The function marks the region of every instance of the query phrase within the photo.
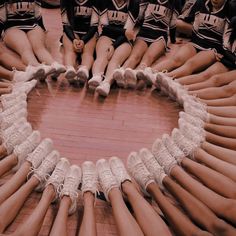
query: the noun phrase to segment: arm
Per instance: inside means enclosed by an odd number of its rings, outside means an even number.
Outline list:
[[[5,1],[0,1],[0,34],[1,36],[3,29],[4,31],[4,24],[6,20],[6,14]]]
[[[45,26],[44,26],[42,17],[41,12],[41,0],[36,0],[35,3],[35,18],[37,22],[37,23],[42,29],[46,31]]]

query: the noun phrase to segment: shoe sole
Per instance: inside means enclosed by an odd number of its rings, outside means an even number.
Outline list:
[[[77,75],[78,79],[78,82],[82,84],[85,84],[87,80],[87,76],[86,75],[84,72],[80,71],[80,73],[79,71]]]
[[[35,73],[33,76],[33,78],[37,79],[41,79],[45,77],[45,73],[44,69],[40,69],[36,72]]]
[[[129,71],[125,71],[124,76],[125,79],[127,84],[127,87],[130,88],[134,89],[136,86],[136,82],[137,84],[136,78],[134,78],[133,73],[128,70]]]
[[[118,86],[118,87],[123,88],[125,87],[125,83],[124,78],[121,74],[120,72],[116,72],[113,74],[113,78],[116,82]]]
[[[91,80],[88,82],[88,85],[89,85],[89,89],[91,86],[92,88],[97,88],[99,86],[100,83],[98,81],[92,81]],[[90,82],[91,81],[91,82]]]

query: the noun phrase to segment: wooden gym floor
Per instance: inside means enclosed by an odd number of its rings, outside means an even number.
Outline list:
[[[34,129],[38,129],[41,133],[43,137],[49,137],[53,139],[56,149],[60,151],[62,157],[66,157],[74,164],[80,165],[84,160],[91,160],[95,162],[101,158],[108,158],[112,156],[118,156],[125,162],[130,151],[138,151],[141,147],[146,147],[150,148],[155,139],[160,137],[165,133],[170,133],[173,128],[177,126],[178,113],[180,110],[178,106],[166,98],[161,96],[157,91],[149,89],[143,91],[121,90],[123,89],[113,88],[108,98],[104,99],[96,96],[86,88],[70,87],[62,76],[57,82],[49,80],[45,83],[39,83],[36,89],[30,93],[28,101],[28,119],[31,123]],[[61,55],[59,51],[59,38],[61,34],[60,10],[48,10],[44,9],[43,13],[46,27],[48,29],[47,40],[49,48],[52,53],[57,59],[61,60]],[[96,211],[97,231],[99,236],[117,235],[115,225],[110,206],[105,202],[98,200],[96,206]],[[40,199],[41,194],[32,193],[24,205],[19,214],[14,221],[8,228],[6,233],[12,232],[30,215]],[[57,206],[52,205],[48,211],[39,236],[48,235],[57,211]],[[76,235],[83,208],[80,200],[78,213],[70,217],[68,224],[68,236]],[[5,177],[0,183],[4,183],[12,174]]]

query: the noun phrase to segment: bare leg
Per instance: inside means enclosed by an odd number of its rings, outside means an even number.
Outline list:
[[[155,200],[165,216],[176,234],[179,235],[187,236],[194,235],[199,235],[198,233],[202,230],[195,225],[194,225],[189,218],[173,205],[170,203],[160,190],[156,183],[152,183],[147,186],[147,190],[148,192]]]
[[[204,128],[207,131],[224,137],[235,138],[236,138],[236,127],[232,126],[230,126],[218,125],[209,123],[205,123]]]
[[[5,157],[7,156],[7,152],[6,148],[2,145],[0,145],[0,160]]]
[[[23,236],[27,235],[32,236],[37,236],[40,230],[44,220],[44,218],[51,203],[55,197],[55,191],[53,186],[52,185],[48,185],[44,191],[40,200],[37,206],[34,210],[33,212],[25,222],[17,228],[13,235],[19,236]]]
[[[0,162],[0,177],[4,174],[10,170],[16,165],[18,161],[17,156],[16,156],[13,154],[10,155],[6,157],[2,160]]]
[[[128,57],[131,51],[131,47],[128,43],[124,43],[118,47],[115,51],[110,61],[109,62],[106,73],[106,78],[105,80],[110,82],[111,85],[112,83],[112,77],[114,70],[118,68],[119,66],[123,64],[123,63]]]
[[[9,197],[18,189],[25,183],[26,179],[31,167],[31,165],[28,161],[24,162],[18,171],[12,176],[10,180],[8,180],[5,184],[0,187],[0,205]]]
[[[224,137],[214,134],[211,133],[206,131],[206,141],[214,144],[220,146],[234,150],[236,150],[236,139]]]
[[[172,70],[181,66],[190,58],[194,56],[196,53],[196,49],[191,45],[193,44],[189,43],[181,47],[175,55],[169,59],[164,60],[156,65],[153,69],[159,71],[165,70],[172,71]]]
[[[229,236],[234,234],[236,230],[233,227],[226,223],[222,220],[216,217],[216,215],[207,207],[201,202],[180,186],[176,183],[170,178],[166,176],[163,180],[164,185],[170,192],[180,203],[183,208],[187,213],[191,219],[203,228],[215,235],[221,236],[222,235],[229,235]]]
[[[65,33],[63,36],[64,55],[64,64],[67,66],[71,66],[75,67],[76,65],[77,54],[74,50],[73,45],[69,38],[68,38]]]
[[[112,43],[111,39],[105,36],[101,36],[98,41],[96,47],[96,53],[97,57],[93,65],[92,71],[93,73],[93,75],[98,74],[103,74],[105,70],[108,63],[107,55],[107,51],[110,45],[112,45]]]
[[[108,195],[109,199],[111,202],[113,213],[118,231],[118,234],[121,236],[133,235],[138,236],[144,235],[141,230],[139,226],[133,217],[130,213],[125,204],[121,193],[119,189],[117,188],[112,188],[109,193]]]
[[[205,81],[208,81],[211,77],[216,75],[217,76],[216,74],[222,73],[228,71],[228,70],[222,63],[218,62],[215,63],[207,68],[207,69],[197,74],[190,75],[186,76],[176,79],[176,81],[183,85],[187,85],[187,88],[190,90],[194,90],[196,89],[191,89],[191,86],[195,86],[195,84],[205,83]]]
[[[210,189],[219,194],[222,196],[229,198],[234,199],[236,198],[236,183],[227,177],[209,168],[191,160],[187,158],[184,158],[181,164],[186,171],[192,175],[193,175],[199,179],[202,183]]]
[[[212,114],[224,117],[236,118],[236,107],[234,106],[230,106],[218,107],[208,106],[207,109],[208,112]]]
[[[0,77],[6,79],[10,81],[13,79],[13,75],[14,75],[13,71],[7,69],[1,66],[0,67]]]
[[[199,162],[220,173],[236,182],[236,166],[225,161],[223,161],[209,154],[205,151],[204,150],[199,148],[195,151],[194,156],[195,160]]]
[[[233,73],[231,72],[233,71],[228,71],[228,70],[224,65],[219,62],[217,62],[207,69],[207,71],[210,67],[212,70],[215,69],[215,73],[213,75],[213,71],[211,77],[208,79],[198,83],[191,84],[186,86],[190,92],[191,91],[198,90],[211,87],[217,87],[225,85],[235,80],[235,77],[232,75],[234,74],[235,76],[235,72]],[[204,73],[203,71],[202,73]]]
[[[218,116],[211,114],[210,115],[208,121],[209,123],[221,125],[228,126],[236,126],[236,118],[230,118]]]
[[[233,95],[233,96],[225,98],[218,99],[208,100],[201,99],[201,101],[209,106],[236,106],[236,94]]]
[[[175,166],[171,171],[171,177],[173,177],[177,182],[194,196],[207,206],[217,215],[226,219],[234,224],[236,224],[236,217],[234,211],[235,213],[236,207],[236,200],[224,198],[203,185],[186,173],[181,167],[177,166]]]
[[[41,27],[39,25],[32,30],[30,30],[27,34],[28,38],[30,42],[34,53],[37,57],[40,62],[43,62],[49,65],[53,63],[55,61],[52,56],[46,48],[45,41],[45,33]]]
[[[24,65],[19,56],[19,55],[7,48],[4,44],[0,42],[0,64],[7,68],[7,69],[12,70],[12,68],[16,68],[16,69],[21,71],[25,71],[26,67],[25,63]]]
[[[52,228],[50,232],[50,236],[59,236],[57,235],[63,236],[67,236],[67,229],[66,224],[67,226],[68,213],[71,202],[71,201],[70,197],[66,196],[65,196],[61,199],[59,209],[55,220]]]
[[[168,228],[163,221],[159,216],[149,204],[140,194],[132,183],[128,181],[127,181],[122,184],[122,186],[123,192],[126,194],[134,212],[135,217],[144,234],[145,235],[149,236],[162,235],[171,235],[169,230]],[[154,227],[150,227],[151,224]]]
[[[232,164],[236,165],[236,161],[235,157],[236,155],[236,151],[231,150],[226,148],[215,145],[208,142],[204,142],[201,146],[206,152],[216,157],[217,158]]]
[[[123,68],[129,68],[134,69],[138,65],[142,58],[144,54],[148,47],[146,42],[142,41],[144,40],[137,39],[134,44],[133,48],[129,57],[125,62],[123,66]]]
[[[81,56],[82,62],[81,60],[81,65],[82,65],[86,66],[89,71],[91,69],[94,62],[94,52],[96,44],[96,37],[94,37],[91,39],[85,44],[82,55]]]
[[[29,195],[39,183],[38,179],[34,177],[33,177],[16,192],[3,203],[0,207],[0,230],[1,234],[6,228],[13,220],[16,216],[23,205],[25,201]]]
[[[207,88],[199,90],[197,90],[189,93],[192,94],[197,95],[199,98],[204,99],[213,99],[226,98],[232,96],[236,93],[236,81],[234,81],[229,84],[221,87],[215,87]]]
[[[90,192],[85,192],[83,196],[84,200],[84,213],[82,222],[79,233],[79,236],[95,236],[97,235],[96,228],[96,223],[95,214],[94,203],[95,199],[93,194]]]
[[[141,61],[139,66],[143,64],[147,66],[150,66],[158,59],[163,55],[165,54],[165,44],[162,39],[158,41],[153,43],[149,46],[144,55]]]
[[[33,50],[26,34],[26,33],[19,29],[15,28],[9,28],[5,33],[4,41],[7,46],[18,53],[21,57],[22,60],[24,64],[28,65],[30,64],[34,66],[40,65],[36,58],[34,54]],[[17,37],[17,41],[16,39]]]
[[[169,76],[173,77],[178,78],[188,75],[190,75],[195,72],[201,71],[216,62],[215,52],[213,50],[211,51],[202,51],[198,53],[194,56],[186,61],[182,66],[168,73]]]

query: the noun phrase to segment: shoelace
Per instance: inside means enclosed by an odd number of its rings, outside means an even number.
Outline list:
[[[58,186],[58,190],[57,191],[60,197],[64,196],[63,195],[63,193],[68,192],[70,197],[71,197],[72,200],[76,199],[77,197],[78,199],[78,194],[76,179],[72,177],[67,177],[66,181],[65,183]]]
[[[103,187],[106,193],[110,188],[110,187],[116,184],[114,181],[114,178],[112,178],[112,174],[111,174],[110,170],[103,169],[100,173],[99,177],[101,181]]]

